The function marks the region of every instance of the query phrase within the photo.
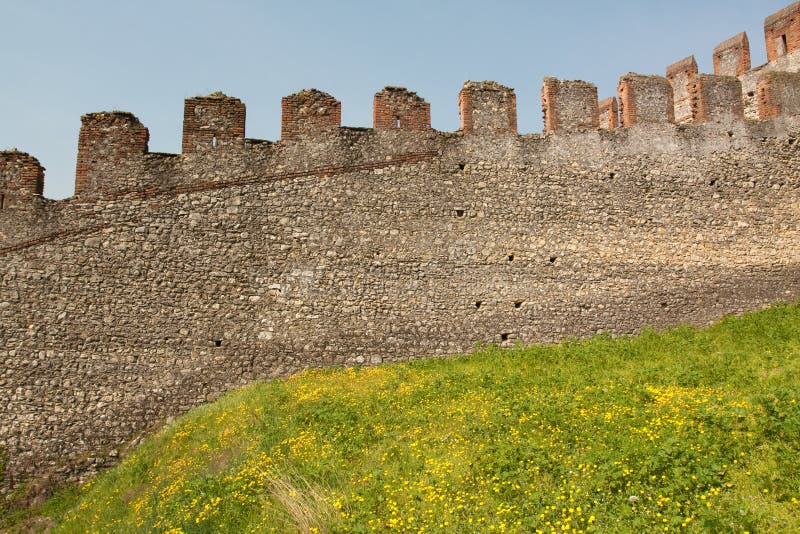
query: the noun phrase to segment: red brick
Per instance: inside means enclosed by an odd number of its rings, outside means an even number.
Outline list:
[[[133,156],[146,153],[148,149],[149,132],[132,113],[114,111],[87,114],[81,117],[82,124],[79,137],[75,187],[75,194],[79,195],[92,191],[100,191],[111,185],[103,183],[104,173],[103,168],[109,165],[116,165]]]
[[[764,27],[767,55],[768,62],[771,62],[797,49],[800,45],[800,2],[796,2],[771,15],[765,19]]]
[[[403,87],[395,87],[387,86],[380,92],[375,94],[373,112],[373,127],[377,130],[389,130],[398,129],[412,131],[422,131],[430,129],[430,104],[426,102],[415,93],[410,91]]]
[[[184,116],[182,150],[183,154],[188,154],[201,150],[211,149],[236,139],[241,139],[245,137],[246,106],[238,99],[218,92],[205,96],[200,96],[186,99],[184,106]]]
[[[307,89],[282,98],[282,106],[281,139],[290,140],[322,130],[341,127],[341,103],[332,96],[316,89]]]

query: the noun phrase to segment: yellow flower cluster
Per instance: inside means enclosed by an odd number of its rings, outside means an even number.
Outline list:
[[[770,517],[800,517],[800,494],[775,476],[778,461],[760,433],[764,411],[730,385],[692,387],[658,380],[625,380],[612,373],[580,378],[577,367],[539,378],[534,357],[524,361],[489,351],[484,359],[467,358],[457,365],[431,361],[363,369],[313,370],[235,393],[178,421],[126,460],[121,470],[82,489],[81,503],[64,516],[64,531],[189,532],[362,532],[443,533],[448,532],[541,533],[639,531],[668,532],[728,529],[743,531],[760,524],[759,508],[768,508]],[[759,442],[767,459],[760,463],[749,454]],[[778,408],[792,409],[793,397]],[[715,524],[717,517],[727,517],[727,524]]]

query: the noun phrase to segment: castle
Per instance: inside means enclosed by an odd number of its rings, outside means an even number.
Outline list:
[[[33,156],[17,151],[0,152],[0,401],[0,446],[5,453],[4,489],[35,477],[73,479],[116,460],[120,447],[165,420],[253,380],[282,376],[308,366],[364,364],[469,351],[477,344],[557,341],[569,336],[633,333],[645,325],[700,324],[800,295],[800,152],[800,1],[765,19],[768,64],[751,69],[748,36],[740,34],[714,48],[714,75],[699,73],[693,56],[668,67],[665,77],[630,74],[621,77],[617,97],[600,101],[592,83],[546,78],[542,88],[545,133],[517,135],[515,90],[493,82],[466,82],[458,97],[462,128],[455,133],[431,130],[429,103],[404,88],[388,87],[375,95],[373,129],[341,127],[341,103],[325,92],[306,90],[283,98],[280,142],[245,138],[245,103],[219,93],[185,100],[182,154],[149,153],[147,129],[133,114],[115,111],[82,116],[74,197],[56,202],[42,197],[45,170]]]

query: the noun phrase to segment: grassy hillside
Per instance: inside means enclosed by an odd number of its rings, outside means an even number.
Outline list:
[[[723,321],[703,331],[684,327],[664,333],[646,331],[640,337],[612,340],[601,336],[587,341],[505,350],[489,347],[470,356],[361,369],[314,370],[283,380],[254,385],[189,413],[135,450],[121,466],[82,488],[56,497],[39,511],[57,521],[56,532],[538,532],[710,532],[800,532],[800,308],[788,305]]]

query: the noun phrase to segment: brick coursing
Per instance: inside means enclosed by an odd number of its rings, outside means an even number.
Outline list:
[[[114,185],[104,184],[105,177],[114,171],[117,167],[133,157],[145,154],[148,150],[149,132],[132,113],[115,111],[111,112],[90,113],[81,117],[81,128],[79,136],[75,189],[75,195],[90,195]]]
[[[36,158],[26,153],[15,150],[0,152],[0,190],[10,196],[16,196],[23,197],[33,195],[42,195],[44,184],[44,169]]]

